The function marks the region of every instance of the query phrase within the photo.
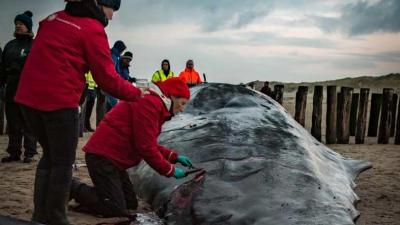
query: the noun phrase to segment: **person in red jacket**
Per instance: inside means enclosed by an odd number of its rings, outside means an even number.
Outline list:
[[[105,28],[114,11],[118,10],[120,6],[120,0],[67,0],[65,10],[53,13],[40,22],[37,36],[22,72],[15,99],[22,107],[23,114],[32,129],[34,135],[42,146],[43,154],[38,164],[35,176],[34,193],[34,210],[32,220],[39,223],[55,225],[70,225],[66,213],[66,203],[69,197],[69,193],[72,176],[72,166],[75,160],[76,149],[78,140],[78,106],[80,98],[85,87],[85,73],[90,70],[98,86],[107,92],[120,99],[131,101],[137,101],[145,92],[132,86],[129,82],[124,80],[117,74],[111,55]]]
[[[118,217],[129,216],[128,209],[136,209],[137,205],[136,196],[126,170],[137,165],[143,160],[161,175],[168,177],[182,178],[186,175],[182,169],[172,164],[178,162],[185,166],[193,166],[188,157],[180,155],[165,147],[157,144],[157,139],[161,131],[162,125],[173,116],[183,110],[190,97],[190,91],[186,84],[179,78],[170,78],[163,82],[158,82],[150,87],[151,93],[136,102],[120,102],[105,117],[87,143],[83,148],[88,169],[94,188],[73,179],[71,187],[71,198],[80,204],[78,210],[105,217]]]
[[[186,67],[184,71],[182,71],[179,75],[179,77],[183,79],[188,86],[191,87],[199,84],[203,82],[202,81],[200,77],[198,72],[194,69],[194,64],[193,60],[188,60],[186,63]]]

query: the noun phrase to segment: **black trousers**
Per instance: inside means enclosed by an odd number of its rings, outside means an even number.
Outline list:
[[[17,103],[13,102],[6,102],[5,109],[6,116],[8,127],[8,133],[9,141],[7,151],[11,156],[18,157],[22,154],[21,147],[22,149],[22,143],[25,150],[24,154],[26,158],[27,157],[33,157],[37,152],[36,147],[37,144],[33,134],[30,128],[27,124],[22,114],[21,105]]]
[[[88,89],[87,92],[86,101],[85,118],[85,128],[91,128],[91,125],[90,120],[93,109],[95,103],[97,92],[96,94],[96,90],[92,90]]]
[[[35,179],[34,202],[34,217],[40,209],[41,218],[46,217],[49,224],[69,224],[66,217],[65,205],[69,197],[69,193],[72,177],[72,166],[74,162],[78,140],[78,109],[65,109],[47,112],[34,109],[22,105],[23,114],[31,128],[35,136],[43,148],[43,154],[38,164]]]
[[[85,184],[81,184],[77,189],[74,198],[76,202],[80,203],[79,207],[88,213],[98,216],[107,217],[120,217],[129,216],[128,209],[136,209],[138,205],[137,198],[133,188],[133,186],[126,171],[118,168],[110,161],[100,156],[93,154],[86,154],[85,157],[89,174],[94,185],[94,188]]]

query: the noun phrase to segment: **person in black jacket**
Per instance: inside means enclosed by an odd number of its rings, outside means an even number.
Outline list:
[[[272,93],[273,93],[270,87],[269,86],[269,82],[267,81],[265,81],[264,85],[260,91],[261,92],[266,95],[272,97]]]
[[[17,15],[14,20],[15,28],[14,36],[15,38],[6,44],[2,53],[2,65],[0,73],[0,81],[3,87],[5,84],[5,109],[8,128],[8,133],[9,141],[7,151],[10,155],[1,159],[3,163],[15,161],[19,161],[22,153],[22,140],[25,149],[23,162],[28,163],[32,161],[34,155],[37,154],[36,147],[36,141],[31,131],[28,127],[23,117],[19,104],[14,101],[14,99],[22,70],[33,43],[32,20],[32,12],[26,11],[25,13]]]

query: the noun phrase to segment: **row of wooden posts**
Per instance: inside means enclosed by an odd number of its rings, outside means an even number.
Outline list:
[[[353,93],[355,88],[345,87],[341,87],[338,94],[336,86],[327,86],[326,137],[326,144],[348,144],[350,136],[355,136],[355,144],[362,144],[365,142],[367,122],[368,105],[370,93],[369,88],[361,88],[359,93]],[[381,144],[389,144],[389,138],[395,136],[395,144],[400,144],[400,104],[397,103],[399,98],[392,88],[384,88],[382,94],[378,93],[372,93],[371,98],[370,113],[367,137],[378,137],[377,143]],[[323,91],[323,86],[314,86],[311,134],[318,140],[321,141],[321,135]],[[295,114],[295,118],[303,127],[305,124],[305,116],[308,90],[308,86],[299,86],[296,93]],[[281,104],[283,103],[283,95],[284,85],[275,85],[272,97]],[[396,122],[396,111],[399,111],[397,118],[397,125]]]

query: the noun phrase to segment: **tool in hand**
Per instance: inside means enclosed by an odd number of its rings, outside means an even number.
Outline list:
[[[186,171],[185,173],[185,177],[191,174],[196,173],[203,170],[202,168],[197,168],[191,167],[191,170]]]

